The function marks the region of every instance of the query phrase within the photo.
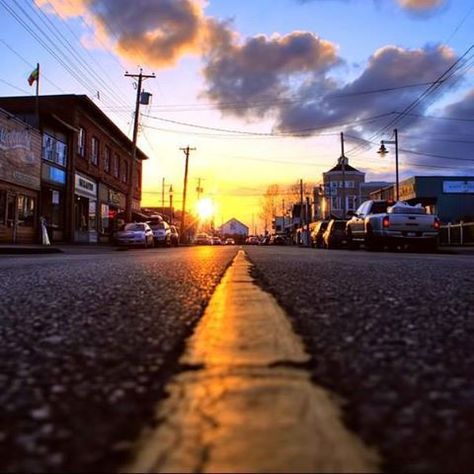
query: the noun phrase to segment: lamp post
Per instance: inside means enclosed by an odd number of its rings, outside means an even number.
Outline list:
[[[391,141],[382,140],[380,150],[377,152],[383,157],[390,153],[386,146],[387,145],[395,145],[396,153],[396,197],[397,203],[400,199],[400,194],[399,171],[399,142],[398,131],[396,128],[394,131],[395,140]]]
[[[171,185],[169,189],[169,193],[170,209],[170,225],[173,225],[173,194],[174,196],[173,186]]]

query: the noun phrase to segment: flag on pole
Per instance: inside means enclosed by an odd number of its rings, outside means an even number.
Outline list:
[[[39,66],[37,66],[34,71],[32,71],[28,79],[28,82],[31,87],[39,78]]]

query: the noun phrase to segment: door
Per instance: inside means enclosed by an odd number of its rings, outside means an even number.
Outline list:
[[[12,193],[7,193],[6,214],[6,222],[7,226],[6,231],[6,239],[8,243],[16,243],[17,238],[18,222],[18,214],[17,195]]]

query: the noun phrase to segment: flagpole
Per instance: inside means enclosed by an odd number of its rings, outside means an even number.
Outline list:
[[[37,63],[37,70],[36,91],[36,114],[37,128],[39,128],[40,122],[39,102],[40,84],[40,77],[41,79],[40,70],[40,65],[41,64]]]

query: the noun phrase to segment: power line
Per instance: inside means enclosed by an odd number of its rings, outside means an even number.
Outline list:
[[[150,115],[143,115],[146,117],[156,120],[172,124],[212,131],[243,135],[272,137],[275,136],[290,136],[293,134],[309,132],[313,132],[319,130],[363,123],[379,120],[379,119],[394,114],[392,113],[387,113],[363,119],[357,120],[347,123],[339,123],[327,125],[320,127],[284,131],[277,133],[252,132],[239,130],[233,130],[207,126],[191,123],[172,120]]]

